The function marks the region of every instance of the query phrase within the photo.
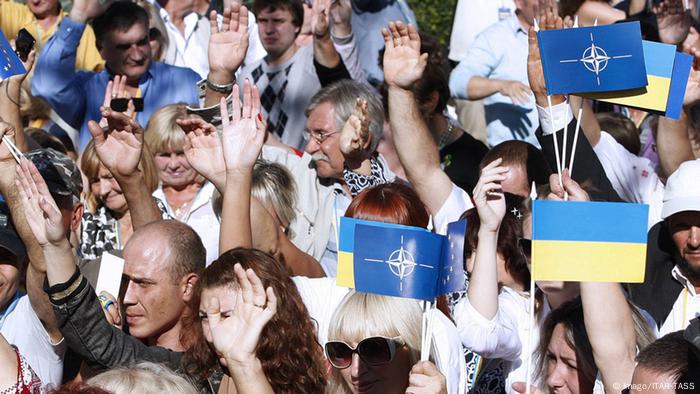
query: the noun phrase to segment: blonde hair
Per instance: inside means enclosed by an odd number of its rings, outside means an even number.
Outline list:
[[[141,362],[129,368],[118,368],[107,371],[92,378],[87,381],[88,384],[96,386],[115,394],[145,393],[151,393],[196,394],[197,390],[188,380],[162,365],[150,362]]]
[[[160,50],[156,53],[152,53],[153,60],[163,61],[168,51],[169,44],[169,37],[165,25],[156,8],[148,0],[135,0],[135,3],[145,9],[149,17],[149,24],[150,28],[156,28],[159,32],[159,36],[157,40],[160,44]],[[149,40],[150,38],[150,32],[149,34]]]
[[[420,360],[422,309],[417,301],[408,299],[351,291],[344,298],[333,314],[329,327],[328,340],[341,340],[347,342],[358,342],[370,336],[401,337],[410,350],[411,366]],[[326,393],[334,393],[351,394],[339,371],[333,367],[333,369]],[[408,380],[408,370],[405,378]]]
[[[288,237],[293,237],[289,232],[289,227],[296,216],[296,186],[294,180],[288,170],[283,165],[262,160],[257,160],[254,167],[253,172],[251,190],[251,194],[264,204],[269,204],[274,210],[280,220],[287,230],[286,231]]]
[[[93,140],[91,138],[81,155],[80,162],[80,168],[88,181],[88,186],[98,177],[100,167],[102,164],[97,154]],[[150,193],[154,192],[158,186],[159,182],[157,170],[154,161],[153,155],[149,150],[147,145],[144,145],[140,161],[137,168],[143,173],[145,183]],[[89,211],[93,213],[102,205],[98,197],[92,193],[92,187],[87,187],[88,191],[86,200],[86,204]]]
[[[185,140],[185,134],[181,127],[176,123],[176,119],[187,118],[188,116],[185,104],[172,104],[161,107],[153,113],[146,127],[144,139],[151,152],[155,155],[165,152],[174,151],[182,151]]]

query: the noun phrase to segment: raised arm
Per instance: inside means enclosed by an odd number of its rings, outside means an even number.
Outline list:
[[[0,145],[0,192],[4,197],[10,210],[15,228],[26,248],[30,263],[27,269],[26,286],[28,296],[33,309],[53,343],[58,343],[62,337],[57,325],[53,310],[47,297],[43,290],[43,285],[46,274],[45,258],[41,247],[28,225],[16,185],[18,179],[16,175],[16,164],[9,152],[4,140]],[[5,136],[11,140],[19,133],[14,130],[12,126],[0,121],[0,137]]]
[[[102,13],[112,1],[74,0],[69,16],[61,21],[56,32],[41,50],[32,81],[32,94],[46,100],[59,116],[75,128],[80,128],[85,113],[86,94],[81,85],[81,73],[77,73],[75,69],[77,50],[86,25],[86,21]]]
[[[631,382],[635,366],[636,346],[636,335],[632,312],[621,287],[620,283],[582,282],[580,286],[586,332],[591,345],[596,366],[601,375],[606,393],[618,393]],[[572,201],[589,201],[589,195],[574,181],[565,172],[563,178],[563,189],[554,175],[550,179],[550,185],[552,192],[549,199],[563,199],[565,190]]]
[[[226,165],[226,185],[223,197],[222,218],[219,249],[222,253],[236,247],[252,247],[250,212],[252,174],[255,162],[260,154],[266,133],[263,119],[260,109],[260,96],[257,88],[246,81],[243,88],[243,105],[241,110],[237,84],[233,90],[233,112],[230,119],[226,103],[222,98],[220,106],[223,129],[222,134],[223,151]]]
[[[143,129],[135,120],[123,113],[116,112],[104,106],[100,108],[102,117],[107,120],[107,127],[106,131],[94,121],[88,122],[88,128],[94,140],[97,154],[101,162],[112,174],[122,189],[130,211],[134,230],[147,224],[161,219],[161,213],[146,184],[144,175],[138,166],[143,154],[148,154],[143,151]]]
[[[23,130],[23,123],[20,111],[20,93],[22,84],[34,65],[35,57],[35,51],[32,49],[24,65],[27,72],[23,74],[13,76],[5,80],[0,83],[0,91],[5,93],[0,95],[0,119],[4,120],[14,127],[15,131],[15,143],[18,148],[24,152],[28,150],[25,137]]]
[[[240,289],[237,294],[235,307],[230,316],[223,316],[220,309],[221,301],[217,298],[212,298],[208,304],[207,319],[214,346],[226,361],[227,368],[235,383],[236,390],[240,394],[265,394],[274,392],[262,368],[262,364],[256,355],[257,346],[263,329],[276,313],[277,307],[277,299],[271,286],[265,289],[261,281],[252,269],[245,270],[237,263],[234,268]]]
[[[208,54],[210,70],[207,79],[207,86],[204,107],[210,107],[218,104],[221,98],[225,98],[230,94],[235,78],[235,73],[243,62],[247,54],[249,42],[248,23],[248,8],[235,1],[231,6],[224,9],[223,20],[220,29],[217,22],[217,11],[212,11],[210,15],[211,34],[209,40]]]
[[[17,166],[17,180],[16,184],[26,222],[40,247],[47,262],[46,275],[49,287],[48,292],[54,305],[54,310],[57,322],[70,347],[84,358],[93,366],[104,368],[126,365],[140,359],[166,362],[171,368],[179,365],[170,351],[157,347],[150,347],[112,326],[106,319],[94,291],[85,278],[81,276],[74,262],[74,256],[62,223],[61,213],[51,195],[45,182],[32,163],[23,159],[21,166]]]
[[[388,86],[388,110],[396,149],[401,163],[410,182],[431,213],[435,216],[452,191],[452,183],[441,168],[438,150],[423,118],[411,88],[414,83],[420,79],[427,63],[428,54],[420,54],[420,38],[415,27],[398,22],[391,22],[388,29],[384,28],[383,33],[386,47],[383,61],[385,82]]]

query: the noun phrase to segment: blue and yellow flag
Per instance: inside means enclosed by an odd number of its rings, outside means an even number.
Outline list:
[[[466,231],[466,221],[451,223],[448,227],[448,236],[439,235],[421,228],[346,218],[341,218],[339,247],[337,285],[354,288],[359,291],[392,296],[429,300],[434,300],[438,295],[464,289],[463,253],[464,235]]]
[[[2,31],[0,29],[0,50],[1,54],[0,63],[0,80],[6,79],[12,76],[26,73],[24,66],[17,55],[12,48],[10,44]]]
[[[546,85],[548,94],[564,94],[615,91],[640,88],[648,85],[639,21],[600,26],[541,31],[537,33]]]
[[[648,205],[625,203],[558,201],[536,200],[533,204],[533,231],[532,258],[533,276],[535,280],[587,282],[614,282],[639,283],[644,281],[646,252]]]
[[[690,55],[676,52],[676,46],[648,41],[643,41],[645,63],[649,85],[643,88],[623,91],[600,93],[585,95],[585,97],[641,109],[650,112],[675,119],[679,119],[682,109],[682,103],[693,59]]]

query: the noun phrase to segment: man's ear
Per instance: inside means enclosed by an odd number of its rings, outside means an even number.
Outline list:
[[[194,294],[196,285],[199,278],[197,274],[193,273],[189,273],[183,277],[182,282],[182,300],[185,302],[189,302],[192,298]]]
[[[71,215],[70,226],[70,231],[74,231],[78,230],[82,220],[82,218],[84,211],[84,204],[82,203],[77,203],[73,208]]]

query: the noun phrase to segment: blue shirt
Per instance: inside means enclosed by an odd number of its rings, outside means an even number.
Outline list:
[[[103,103],[106,86],[111,77],[107,70],[98,73],[83,71],[76,71],[74,66],[77,48],[86,24],[74,22],[69,18],[63,18],[57,31],[42,49],[37,61],[35,73],[32,82],[32,94],[46,100],[58,115],[71,126],[80,130],[80,149],[82,150],[91,138],[87,125],[89,120],[98,121],[101,117],[99,109]],[[200,77],[192,70],[151,61],[148,71],[142,76],[138,84],[144,101],[144,111],[137,114],[136,120],[145,127],[152,113],[164,105],[182,102],[195,105],[199,102],[196,84]]]
[[[503,80],[515,80],[529,86],[527,74],[528,40],[527,33],[515,15],[489,27],[478,35],[459,64],[452,72],[450,78],[450,89],[453,96],[467,99],[467,85],[472,76]],[[533,94],[526,106],[514,105],[512,99],[499,93],[484,98],[484,105],[489,145],[494,146],[504,141],[516,139],[525,141],[540,147],[534,134],[539,124],[538,115]]]

